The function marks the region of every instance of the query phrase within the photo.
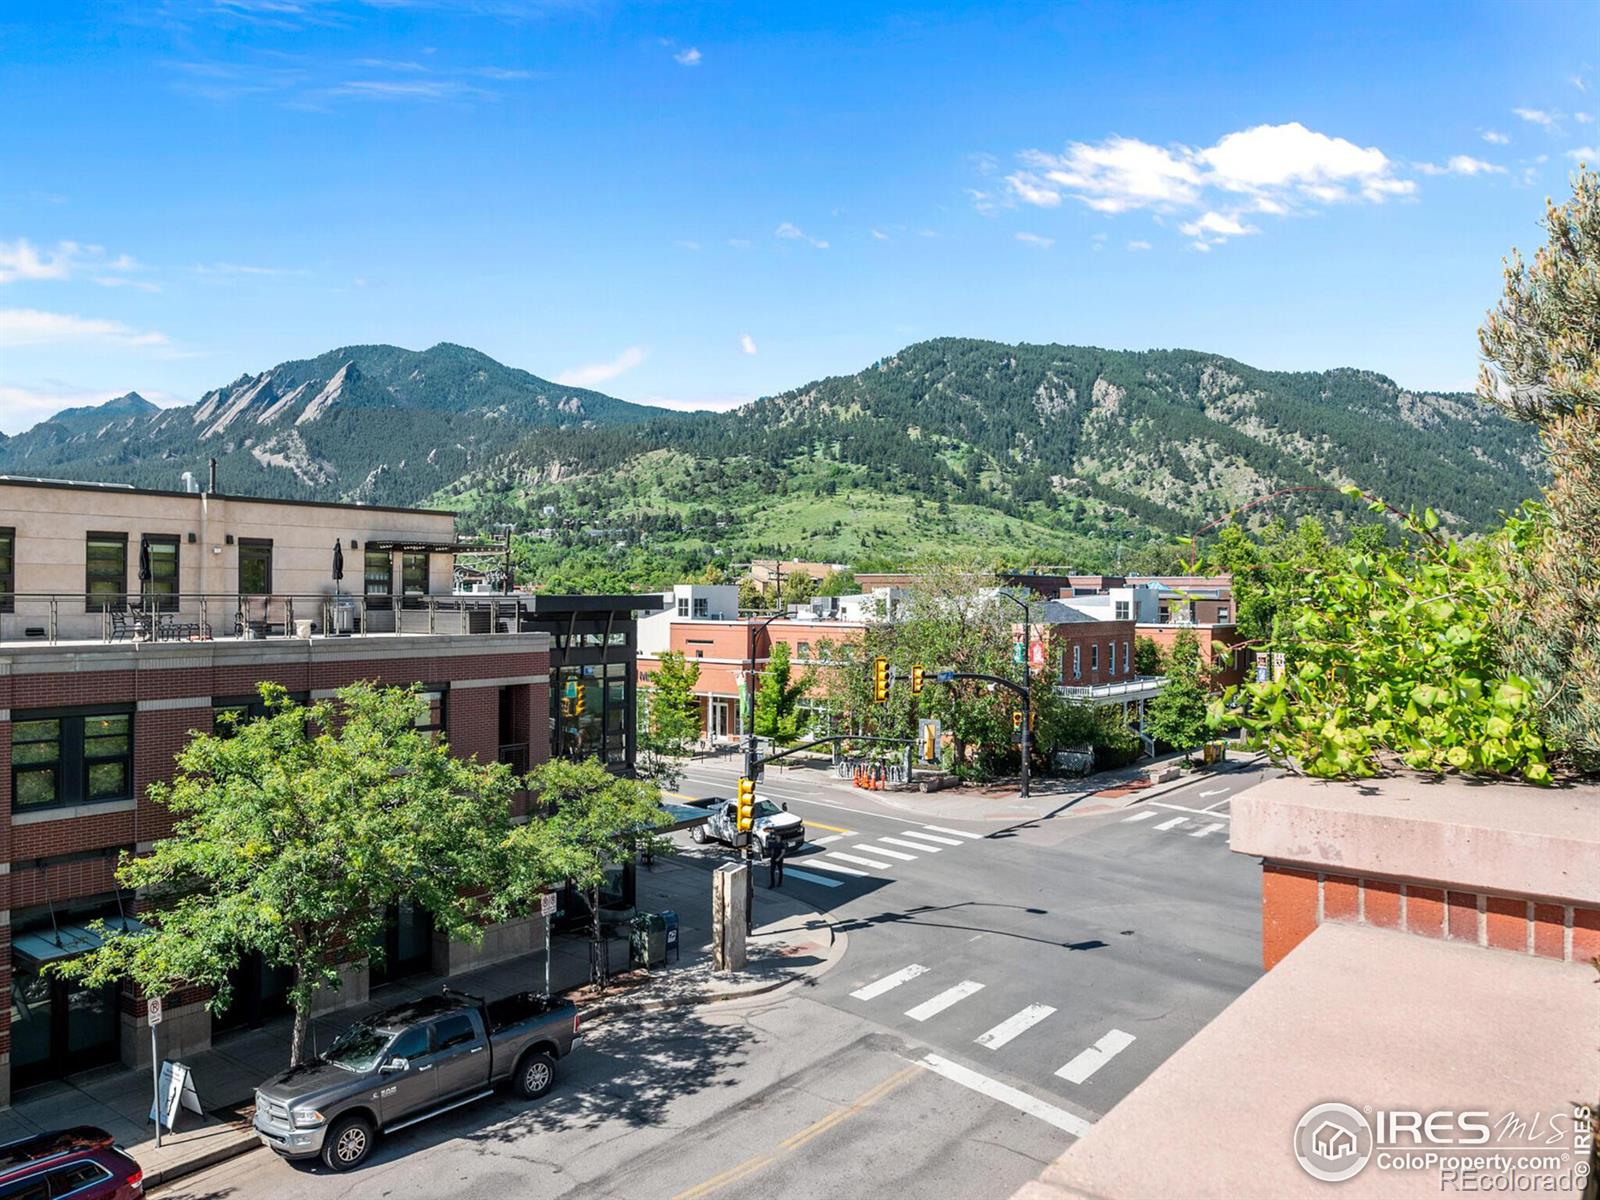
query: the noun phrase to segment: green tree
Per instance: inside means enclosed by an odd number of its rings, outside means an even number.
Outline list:
[[[602,988],[608,976],[603,951],[603,924],[600,893],[609,867],[632,859],[637,853],[664,850],[667,844],[656,831],[671,820],[661,805],[660,789],[650,781],[617,777],[598,760],[556,760],[543,763],[528,774],[527,784],[546,817],[540,823],[541,841],[550,859],[560,863],[561,876],[584,894],[591,912],[591,979]]]
[[[1208,714],[1211,698],[1198,638],[1192,630],[1182,629],[1176,636],[1167,663],[1165,687],[1146,708],[1145,734],[1184,752],[1186,762],[1191,751],[1205,742],[1209,734]]]
[[[1134,647],[1135,671],[1140,676],[1153,676],[1162,674],[1164,669],[1164,656],[1160,645],[1152,638],[1141,635],[1136,637]]]
[[[847,570],[835,570],[828,573],[817,587],[816,595],[825,597],[840,596],[855,594],[859,591],[854,572]]]
[[[1544,225],[1549,238],[1528,265],[1515,250],[1506,266],[1504,295],[1479,332],[1484,359],[1478,393],[1514,417],[1538,426],[1553,478],[1541,504],[1510,525],[1510,602],[1496,615],[1505,658],[1528,676],[1553,745],[1583,771],[1600,771],[1600,285],[1600,176],[1580,164],[1571,199],[1561,205],[1548,202]]]
[[[656,671],[651,675],[648,691],[648,736],[653,746],[665,755],[680,756],[702,733],[701,706],[696,691],[700,674],[700,664],[680,651],[666,651],[660,657]]]
[[[792,669],[790,648],[786,642],[773,642],[767,668],[761,673],[755,698],[754,731],[757,736],[773,738],[781,743],[789,743],[795,740],[800,719],[799,704],[811,686],[812,678],[808,671],[796,678]]]
[[[306,708],[290,701],[280,685],[260,685],[269,712],[258,720],[237,723],[225,715],[216,734],[195,734],[178,756],[173,782],[151,784],[150,797],[174,815],[175,827],[146,854],[122,859],[118,882],[146,897],[147,934],[112,934],[97,950],[56,968],[93,986],[128,978],[148,995],[160,996],[185,983],[212,988],[214,1012],[229,1002],[228,970],[246,953],[259,952],[268,965],[293,971],[288,995],[294,1010],[290,1065],[304,1061],[311,1003],[318,988],[338,985],[340,964],[356,949],[380,957],[386,907],[405,897],[428,911],[444,936],[477,942],[485,925],[511,916],[548,882],[561,877],[562,863],[531,827],[513,827],[509,811],[515,780],[507,766],[462,760],[416,725],[424,704],[416,690],[353,685]]]

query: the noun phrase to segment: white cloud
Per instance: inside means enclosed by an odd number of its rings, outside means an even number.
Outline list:
[[[697,48],[691,47],[673,55],[674,60],[682,66],[693,67],[700,65],[703,57]]]
[[[631,370],[641,364],[647,358],[647,352],[643,347],[634,346],[626,349],[612,361],[572,368],[557,375],[555,381],[566,386],[581,387],[591,387],[611,380]]]
[[[214,262],[207,264],[196,264],[191,269],[192,273],[201,277],[235,277],[239,276],[270,277],[302,276],[309,273],[304,269],[286,268],[226,262]]]
[[[1150,242],[1141,240],[1131,240],[1126,245],[1126,249],[1133,252],[1148,251],[1152,249],[1152,245]]]
[[[1587,93],[1589,89],[1586,81],[1580,76],[1575,76],[1571,78],[1571,82],[1576,89],[1581,92]]]
[[[0,242],[0,284],[19,282],[67,281],[85,272],[94,272],[90,277],[93,282],[110,287],[132,285],[148,290],[159,290],[155,285],[138,283],[123,277],[126,273],[141,270],[141,265],[125,253],[110,259],[103,247],[69,240],[58,241],[52,249],[40,250],[24,237],[13,242]]]
[[[1060,154],[1031,149],[1019,155],[1021,169],[1006,177],[1008,203],[1053,209],[1069,197],[1095,210],[1112,214],[1143,209],[1162,213],[1204,207],[1212,210],[1198,220],[1209,235],[1234,236],[1255,230],[1213,211],[1224,193],[1233,198],[1225,202],[1235,210],[1287,215],[1311,205],[1358,201],[1376,203],[1415,192],[1415,182],[1397,176],[1395,163],[1376,147],[1366,147],[1292,123],[1263,125],[1227,134],[1210,147],[1161,146],[1117,135],[1098,143],[1071,143]],[[984,211],[984,196],[977,192],[974,203]],[[1232,222],[1226,234],[1215,222]]]
[[[1555,123],[1558,115],[1549,111],[1538,109],[1522,107],[1512,109],[1513,114],[1526,122],[1547,127]]]
[[[1244,225],[1234,217],[1228,216],[1209,210],[1199,219],[1180,226],[1180,232],[1186,236],[1199,237],[1210,235],[1222,238],[1246,235],[1259,232],[1256,228]]]
[[[774,237],[785,240],[805,240],[816,249],[826,249],[830,247],[827,241],[808,235],[792,222],[784,221],[774,230]]]
[[[96,343],[134,347],[166,346],[168,340],[163,333],[136,331],[118,321],[18,308],[14,309],[0,309],[0,346],[17,346],[59,343]]]
[[[1581,146],[1568,151],[1567,156],[1575,161],[1583,162],[1592,166],[1600,166],[1600,147],[1592,146]]]
[[[1415,163],[1415,168],[1422,173],[1435,176],[1449,174],[1468,176],[1474,176],[1482,174],[1503,174],[1507,172],[1505,167],[1463,154],[1453,156],[1442,166],[1432,163]]]
[[[127,390],[91,389],[56,383],[40,386],[0,383],[0,432],[15,434],[55,415],[64,409],[98,405],[126,394]],[[161,392],[140,392],[145,398],[162,407],[185,403],[184,399]]]
[[[1595,118],[1593,113],[1585,112],[1579,112],[1574,114],[1574,119],[1581,124],[1588,124],[1593,122]]]
[[[702,249],[701,243],[691,239],[679,239],[674,243],[680,248],[691,251],[698,251]]]
[[[1015,236],[1016,240],[1023,243],[1039,249],[1050,249],[1054,244],[1055,239],[1028,232],[1017,232]]]
[[[755,356],[758,352],[757,346],[752,336],[747,333],[740,335],[739,341],[740,347],[743,353],[750,356]]]
[[[1484,130],[1481,136],[1483,140],[1488,143],[1496,145],[1504,145],[1509,144],[1511,140],[1509,136],[1501,132],[1493,130]]]
[[[871,235],[875,240],[884,241],[890,240],[889,235],[876,228],[871,229]]]

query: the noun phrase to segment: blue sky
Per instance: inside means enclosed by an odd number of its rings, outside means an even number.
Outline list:
[[[1191,346],[1272,368],[1368,367],[1415,388],[1470,388],[1479,318],[1498,293],[1502,254],[1536,245],[1544,196],[1564,194],[1576,154],[1600,144],[1600,6],[1592,4],[1074,5],[622,4],[504,0],[145,0],[83,4],[9,2],[0,16],[0,412],[0,431],[16,432],[58,408],[136,389],[162,403],[186,401],[243,373],[354,342],[467,343],[513,365],[649,403],[719,407],[864,366],[910,342],[943,334],[1137,348]]]

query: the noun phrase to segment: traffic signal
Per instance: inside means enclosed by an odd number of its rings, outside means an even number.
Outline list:
[[[928,722],[922,729],[923,738],[922,743],[922,761],[930,763],[936,762],[938,758],[938,726],[932,722]]]
[[[924,669],[922,665],[918,664],[914,664],[911,669],[911,691],[913,695],[919,695],[924,685]]]
[[[873,695],[876,702],[882,703],[887,701],[889,690],[889,666],[887,657],[880,656],[874,659],[873,670]]]
[[[1023,715],[1021,709],[1014,709],[1012,713],[1012,723],[1014,732],[1020,732],[1023,724]]]
[[[754,783],[752,779],[741,777],[738,782],[737,809],[737,828],[739,832],[751,832],[753,828],[755,798]]]
[[[586,690],[581,684],[576,687],[573,698],[572,709],[573,716],[580,716],[584,714],[586,703]]]

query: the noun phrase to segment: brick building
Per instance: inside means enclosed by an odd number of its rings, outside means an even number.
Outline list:
[[[0,969],[13,1001],[0,1023],[0,1104],[17,1088],[117,1059],[133,1063],[150,1052],[141,1027],[145,1001],[127,988],[84,989],[42,972],[45,965],[92,947],[91,920],[136,921],[136,899],[118,890],[113,872],[120,853],[145,849],[171,829],[171,817],[146,796],[149,783],[170,777],[173,758],[192,731],[211,731],[218,710],[250,710],[260,681],[272,680],[307,702],[357,680],[423,687],[427,700],[418,724],[441,731],[457,754],[524,767],[546,759],[559,732],[550,712],[551,635],[517,597],[453,597],[454,518],[448,513],[0,479]],[[427,915],[402,902],[392,906],[382,970],[355,962],[328,1007],[361,1000],[374,983],[419,969],[447,973],[530,949],[544,938],[538,918],[491,930],[478,948],[434,937]],[[259,962],[238,965],[232,1005],[213,1021],[199,993],[181,993],[167,1009],[163,1035],[168,1055],[194,1052],[229,1030],[255,1023],[282,1007],[285,983]],[[631,637],[622,638],[596,681],[605,688],[616,665],[619,708],[632,674]],[[631,752],[632,727],[618,718],[616,756]],[[346,556],[346,580],[331,578],[333,544]]]

